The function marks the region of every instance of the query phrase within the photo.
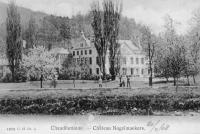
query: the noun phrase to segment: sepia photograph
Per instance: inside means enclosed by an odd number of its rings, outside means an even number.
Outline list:
[[[105,134],[187,134],[200,134],[200,0],[194,0],[0,0],[0,134]]]

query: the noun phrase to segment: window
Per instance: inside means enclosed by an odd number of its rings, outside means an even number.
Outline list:
[[[79,51],[77,51],[77,55],[79,55]]]
[[[81,58],[81,64],[84,62],[84,58]]]
[[[85,64],[87,64],[88,60],[87,59],[89,58],[85,57]]]
[[[92,64],[92,58],[91,56],[89,62],[90,60],[90,64]]]
[[[73,51],[73,56],[75,56],[75,51]]]
[[[91,73],[89,74],[92,74],[92,70],[91,67],[89,72]]]
[[[96,63],[98,66],[99,62],[99,57],[96,57]]]
[[[134,68],[131,68],[131,75],[134,75]]]
[[[99,74],[99,68],[96,68],[96,74]]]
[[[141,64],[144,64],[144,58],[141,58]]]
[[[140,59],[136,58],[136,64],[139,64],[139,60]]]
[[[124,76],[125,74],[126,76],[127,70],[126,68],[122,68],[122,72]]]
[[[136,72],[138,75],[139,73],[139,69],[137,67]]]
[[[92,54],[92,50],[89,50],[89,54]]]
[[[126,57],[124,57],[123,60],[123,64],[126,64]]]
[[[83,43],[82,44],[81,42],[80,47],[83,47]]]
[[[141,73],[143,76],[144,72],[144,69],[141,69]]]
[[[85,50],[85,55],[87,55],[87,50]]]
[[[132,56],[131,59],[131,64],[134,64],[134,60]]]
[[[81,55],[83,55],[83,51],[81,49]]]
[[[77,58],[77,62],[80,63],[80,58]]]

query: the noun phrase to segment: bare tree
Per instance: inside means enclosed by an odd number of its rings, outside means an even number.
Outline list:
[[[102,16],[102,12],[99,5],[99,2],[95,2],[97,3],[93,3],[92,8],[92,15],[93,17],[92,22],[91,26],[92,25],[94,37],[93,41],[98,54],[99,61],[98,64],[100,68],[100,70],[103,74],[104,77],[105,75],[105,65],[106,55],[108,47],[108,44],[105,39],[103,31],[103,27],[102,20],[103,22]]]
[[[119,42],[118,44],[119,25],[121,14],[122,8],[122,4],[116,3],[116,4],[112,1],[111,0],[107,0],[106,2],[105,0],[103,4],[104,8],[104,12],[103,10],[104,16],[104,33],[105,39],[109,44],[109,51],[110,69],[110,73],[112,77],[112,80],[115,80],[116,74],[115,67],[116,69],[116,63],[117,53],[120,46]]]
[[[155,46],[156,42],[154,38],[152,32],[151,34],[151,30],[147,27],[144,27],[143,32],[143,39],[146,45],[145,48],[144,48],[147,54],[148,59],[149,63],[149,86],[152,86],[153,68],[153,60],[155,59],[153,59],[155,55]]]
[[[200,69],[199,64],[200,66],[200,37],[198,33],[195,33],[197,34],[193,36],[192,39],[192,45],[190,47],[191,60],[193,69],[192,78],[193,76],[193,82],[196,83],[195,77],[198,73],[199,74]]]
[[[99,59],[99,63],[100,69],[103,74],[104,77],[105,75],[105,59],[109,48],[110,69],[110,72],[112,76],[112,79],[115,79],[116,75],[115,70],[117,52],[119,48],[119,43],[117,43],[118,39],[119,27],[120,15],[121,17],[122,4],[116,4],[112,1],[111,0],[107,0],[103,2],[103,10],[100,9],[99,2],[93,3],[92,8],[92,15],[93,17],[92,22],[92,26],[94,34],[94,44],[96,48],[98,55]]]

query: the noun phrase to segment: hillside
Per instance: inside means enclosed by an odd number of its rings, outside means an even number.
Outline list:
[[[29,9],[21,7],[18,7],[18,10],[21,16],[21,20],[22,26],[25,26],[26,24],[29,20],[31,16],[31,15],[35,17],[33,18],[35,18],[37,22],[43,18],[45,16],[47,16],[47,14],[40,12],[35,12]],[[7,4],[0,2],[0,38],[5,38],[6,33],[5,32],[5,28],[6,28],[5,24],[7,16],[7,8],[8,4]]]
[[[72,17],[72,18],[50,15],[40,12],[35,12],[29,9],[21,7],[18,7],[18,10],[21,16],[22,34],[26,35],[25,31],[27,28],[28,21],[29,21],[32,15],[35,19],[37,24],[40,24],[37,26],[39,26],[37,30],[42,31],[45,27],[48,27],[46,32],[54,34],[58,33],[57,38],[59,38],[60,29],[58,27],[61,23],[62,22],[67,22],[69,25],[71,38],[76,38],[80,37],[82,31],[84,32],[86,37],[90,38],[91,37],[93,32],[91,27],[92,17],[90,13],[84,15],[82,14],[78,14]],[[142,33],[141,31],[142,25],[136,23],[134,19],[131,19],[124,16],[122,16],[120,22],[119,39],[126,40],[131,40],[136,41],[137,37],[141,37]],[[5,40],[6,32],[6,28],[7,8],[8,4],[7,4],[0,2],[0,40],[3,40],[3,42],[0,42],[0,45],[4,44]],[[46,21],[46,25],[43,25],[44,21],[45,19]],[[55,44],[56,45],[60,43]]]

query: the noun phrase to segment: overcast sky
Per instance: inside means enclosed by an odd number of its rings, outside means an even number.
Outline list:
[[[151,27],[152,30],[156,33],[160,32],[161,31],[164,24],[164,17],[168,14],[180,24],[177,25],[178,29],[179,34],[180,33],[184,33],[188,30],[189,26],[189,22],[191,18],[194,11],[200,7],[200,0],[122,0],[123,4],[123,15],[129,17],[129,18],[133,18],[138,22],[145,24]],[[74,15],[78,12],[85,13],[90,10],[90,6],[93,0],[15,0],[18,5],[24,7],[29,8],[35,11],[40,11],[52,14],[66,16],[70,16]],[[10,0],[0,0],[1,1],[6,3]]]

